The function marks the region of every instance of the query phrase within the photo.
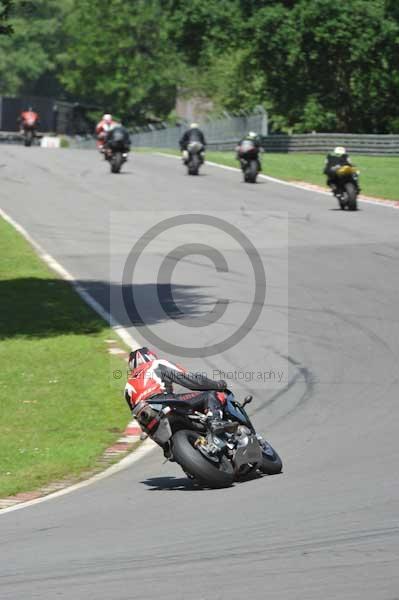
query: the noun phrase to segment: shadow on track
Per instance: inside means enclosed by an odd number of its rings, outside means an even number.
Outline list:
[[[0,340],[15,337],[36,337],[41,338],[67,334],[86,334],[98,333],[107,327],[106,323],[80,299],[68,282],[50,278],[28,277],[0,281],[0,313],[3,317],[0,326]]]
[[[34,277],[0,280],[0,313],[3,317],[0,323],[0,340],[15,337],[48,337],[65,334],[88,334],[100,332],[107,327],[107,323],[82,301],[68,282],[59,279]],[[77,282],[120,323],[125,326],[145,324],[150,325],[170,319],[180,319],[200,316],[208,305],[214,306],[214,300],[209,299],[207,295],[200,293],[200,288],[196,286],[149,283],[130,286],[113,284],[103,281],[81,281]],[[124,307],[123,297],[129,298]]]
[[[358,212],[362,212],[363,209],[362,209],[358,207],[356,210],[357,211],[352,211],[344,210],[338,207],[334,208],[330,208],[329,211],[337,211],[343,213],[350,213],[348,212],[355,214]]]
[[[226,490],[241,484],[248,484],[253,481],[257,481],[266,477],[272,477],[258,472],[254,472],[247,475],[234,482],[233,485],[227,488],[216,489],[198,484],[186,477],[176,477],[172,476],[154,477],[141,481],[141,483],[149,487],[151,491],[200,491],[225,492]]]
[[[185,477],[181,477],[181,478],[169,476],[162,477],[157,477],[149,478],[141,482],[151,488],[150,491],[198,491],[202,489],[194,484],[191,480]]]

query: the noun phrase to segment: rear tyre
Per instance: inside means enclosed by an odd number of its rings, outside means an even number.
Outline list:
[[[112,157],[110,161],[111,168],[111,172],[114,173],[119,173],[123,162],[123,157],[121,153],[117,151]]]
[[[200,159],[198,155],[197,154],[193,154],[188,163],[188,174],[191,175],[198,175],[199,171],[200,163]]]
[[[258,172],[258,168],[257,163],[255,160],[251,160],[249,164],[248,171],[248,181],[251,183],[256,183],[257,176]]]
[[[204,484],[212,488],[222,488],[230,486],[234,480],[234,472],[233,467],[228,459],[223,456],[219,464],[213,463],[205,458],[201,452],[194,447],[196,440],[201,437],[199,433],[188,430],[179,430],[173,437],[173,454],[176,461],[182,468],[187,473],[194,477],[200,484]]]
[[[347,202],[348,210],[352,211],[356,211],[357,209],[357,192],[356,187],[353,183],[349,182],[345,184],[345,193],[347,200]]]
[[[278,454],[266,440],[261,444],[262,452],[262,463],[259,469],[265,474],[269,475],[273,475],[281,473],[283,466],[281,458]]]
[[[32,131],[27,131],[24,138],[24,144],[26,147],[30,147],[32,144],[33,139],[33,135]]]

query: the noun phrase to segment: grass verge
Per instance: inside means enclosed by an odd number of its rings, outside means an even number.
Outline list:
[[[322,172],[324,166],[325,154],[286,153],[263,153],[261,157],[264,174],[288,181],[302,181],[322,186],[326,186],[326,179]],[[363,194],[392,200],[399,200],[398,174],[399,170],[399,157],[375,157],[359,155],[352,155],[352,161],[360,169],[360,183]],[[238,167],[234,152],[207,151],[206,156],[207,160],[234,167]],[[167,149],[162,149],[163,152],[179,155],[178,151]]]
[[[124,372],[126,368],[121,359],[108,353],[108,340],[119,340],[103,320],[83,302],[68,283],[57,278],[38,257],[27,242],[7,223],[0,218],[0,365],[0,497],[35,489],[49,482],[67,477],[76,477],[93,467],[104,449],[111,445],[124,429],[129,416],[122,394],[123,379],[113,379],[114,369]]]

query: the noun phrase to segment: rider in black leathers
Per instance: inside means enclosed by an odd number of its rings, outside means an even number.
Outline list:
[[[259,157],[261,150],[262,152],[261,140],[260,136],[255,132],[251,131],[239,141],[236,147],[236,158],[241,162],[239,151],[241,144],[245,141],[251,141],[254,145],[258,151],[257,159],[259,172],[263,169]]]
[[[348,154],[345,148],[339,146],[334,149],[333,153],[328,153],[326,157],[325,164],[323,172],[327,177],[327,185],[331,188],[333,192],[337,189],[338,177],[336,173],[337,169],[342,166],[346,165],[353,166]]]
[[[105,138],[105,147],[109,147],[110,143],[111,145],[113,141],[122,141],[126,152],[130,150],[130,138],[128,130],[120,124],[116,124],[106,133]]]
[[[182,157],[185,164],[186,164],[188,157],[187,148],[189,143],[196,141],[200,142],[203,146],[203,151],[204,151],[206,147],[206,142],[204,134],[196,123],[192,123],[189,129],[184,133],[179,141],[180,149],[182,152]],[[200,153],[200,158],[203,163],[203,152]]]

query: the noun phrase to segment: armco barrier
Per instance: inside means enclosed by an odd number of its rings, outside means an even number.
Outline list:
[[[328,134],[316,133],[312,134],[283,135],[281,134],[271,135],[263,137],[263,146],[266,151],[273,152],[295,152],[324,153],[339,145],[346,147],[349,153],[354,154],[360,154],[388,156],[395,156],[399,155],[399,135],[377,134]]]
[[[252,114],[235,115],[237,116],[228,115],[222,118],[209,120],[200,123],[200,126],[205,136],[209,147],[216,149],[229,149],[233,148],[237,141],[249,131],[252,130],[264,135],[267,135],[267,115],[264,110],[260,109]],[[131,132],[131,138],[133,146],[165,148],[178,148],[179,144],[179,140],[186,129],[188,125],[180,125],[173,127],[166,127],[151,125]]]
[[[311,133],[293,135],[275,134],[262,136],[262,145],[266,151],[278,153],[298,152],[317,153],[326,153],[336,146],[341,145],[346,147],[351,154],[363,154],[379,156],[399,156],[399,135],[377,134],[338,134]],[[242,117],[229,117],[200,124],[207,140],[208,149],[216,150],[233,150],[238,140],[251,130],[261,133],[265,118],[261,113]],[[178,148],[179,140],[186,126],[177,126],[165,128],[156,128],[131,132],[132,145],[161,148]]]

